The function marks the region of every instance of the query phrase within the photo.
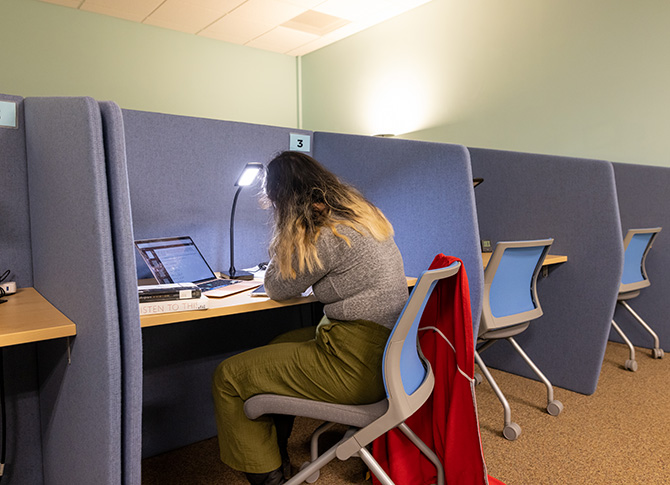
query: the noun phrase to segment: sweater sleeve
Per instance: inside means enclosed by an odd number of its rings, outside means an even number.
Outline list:
[[[268,265],[265,275],[264,284],[266,292],[271,299],[280,301],[298,297],[308,288],[323,278],[329,272],[329,252],[325,244],[318,244],[324,239],[319,237],[320,241],[317,244],[317,250],[322,263],[323,268],[316,268],[310,272],[297,273],[296,278],[284,278],[280,275],[278,265],[273,259]]]

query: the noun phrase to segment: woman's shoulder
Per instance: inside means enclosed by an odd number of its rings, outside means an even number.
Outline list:
[[[325,241],[336,242],[344,237],[350,240],[368,237],[369,235],[365,228],[353,222],[334,220],[332,226],[322,226],[320,233],[320,237],[323,237]]]

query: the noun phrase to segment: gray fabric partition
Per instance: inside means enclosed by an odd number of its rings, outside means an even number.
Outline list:
[[[484,177],[484,182],[475,190],[481,237],[493,241],[531,239],[550,237],[556,239],[549,253],[568,255],[568,262],[552,267],[547,277],[538,280],[538,296],[545,314],[516,339],[554,385],[585,394],[592,394],[596,388],[607,341],[621,274],[623,255],[621,232],[613,168],[609,162],[481,149],[470,149],[474,177]],[[533,374],[506,342],[500,342],[484,353],[483,358],[491,366],[534,379]]]
[[[141,477],[142,360],[142,335],[140,326],[137,290],[137,273],[135,263],[132,222],[126,156],[125,137],[122,113],[117,104],[110,102],[102,102],[99,107],[101,111],[110,207],[113,253],[116,272],[116,287],[119,309],[119,321],[122,381],[122,399],[121,403],[122,421],[121,435],[122,459],[122,484],[140,484]]]
[[[121,374],[118,311],[102,133],[100,107],[91,98],[26,98],[25,102],[29,195],[34,281],[35,289],[77,325],[77,337],[39,343],[38,349],[44,482],[50,484],[119,483],[121,475]]]
[[[668,200],[668,188],[670,188],[670,168],[630,164],[613,163],[614,167],[623,237],[629,229],[659,226],[663,227],[647,257],[646,267],[651,286],[641,290],[640,296],[628,301],[634,311],[648,323],[659,337],[661,346],[666,352],[670,351],[670,325],[667,318],[670,313],[670,240],[670,204]],[[617,305],[615,320],[635,346],[653,348],[653,339],[635,320],[626,310]],[[621,342],[621,338],[613,331],[609,339]]]
[[[236,189],[233,184],[247,162],[267,162],[276,152],[289,149],[289,134],[300,131],[261,125],[125,110],[124,115],[133,222],[136,238],[190,235],[215,271],[227,270],[230,264],[229,245],[229,223],[233,197]],[[267,259],[270,213],[259,206],[257,194],[260,188],[256,185],[245,189],[240,193],[235,214],[235,265],[237,269],[251,267]],[[149,276],[146,265],[138,259],[138,273],[141,278]]]
[[[0,274],[8,269],[11,270],[11,280],[16,282],[18,287],[29,287],[33,285],[32,276],[32,261],[30,251],[30,237],[26,158],[23,102],[22,97],[0,94],[0,101],[17,103],[18,128],[0,127],[0,166],[2,170],[2,176],[0,180],[0,220],[3,226],[0,232]]]
[[[236,179],[247,161],[265,163],[277,152],[288,149],[290,133],[309,133],[300,130],[128,110],[122,110],[134,235],[136,239],[190,234],[214,271],[228,270],[229,264],[229,223]],[[144,329],[142,333],[143,340],[142,455],[146,457],[214,436],[216,431],[211,393],[211,375],[219,362],[232,353],[266,343],[275,336],[298,325],[311,323],[314,318],[310,308],[293,308],[279,311],[230,316]],[[259,186],[243,189],[239,197],[235,217],[235,265],[237,269],[251,267],[268,259],[267,249],[270,231],[270,213],[260,207],[258,199]],[[136,257],[138,277],[145,278],[150,276],[145,264]]]
[[[43,483],[37,361],[36,344],[25,344],[7,347],[2,351],[5,369],[5,383],[7,423],[7,459],[3,477],[7,483],[39,485]],[[0,94],[0,101],[17,103],[18,128],[0,127],[0,220],[4,226],[0,234],[0,273],[10,269],[10,280],[15,281],[20,288],[33,286],[26,154],[23,97]]]
[[[470,288],[474,330],[476,335],[479,320],[476,316],[481,313],[483,276],[469,155],[464,146],[375,137],[326,133],[314,133],[314,157],[327,167],[363,192],[365,196],[381,209],[394,226],[396,242],[403,256],[406,275],[417,276],[429,267],[435,255],[441,253],[461,258],[467,272]]]

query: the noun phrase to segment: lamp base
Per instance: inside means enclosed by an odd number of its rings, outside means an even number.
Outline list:
[[[254,280],[254,274],[243,271],[235,270],[233,271],[220,272],[223,278],[239,280]]]

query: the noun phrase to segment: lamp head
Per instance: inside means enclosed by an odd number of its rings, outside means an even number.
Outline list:
[[[237,187],[245,187],[251,185],[256,179],[263,169],[263,164],[255,162],[251,162],[247,163],[239,177],[237,179],[234,185]]]

